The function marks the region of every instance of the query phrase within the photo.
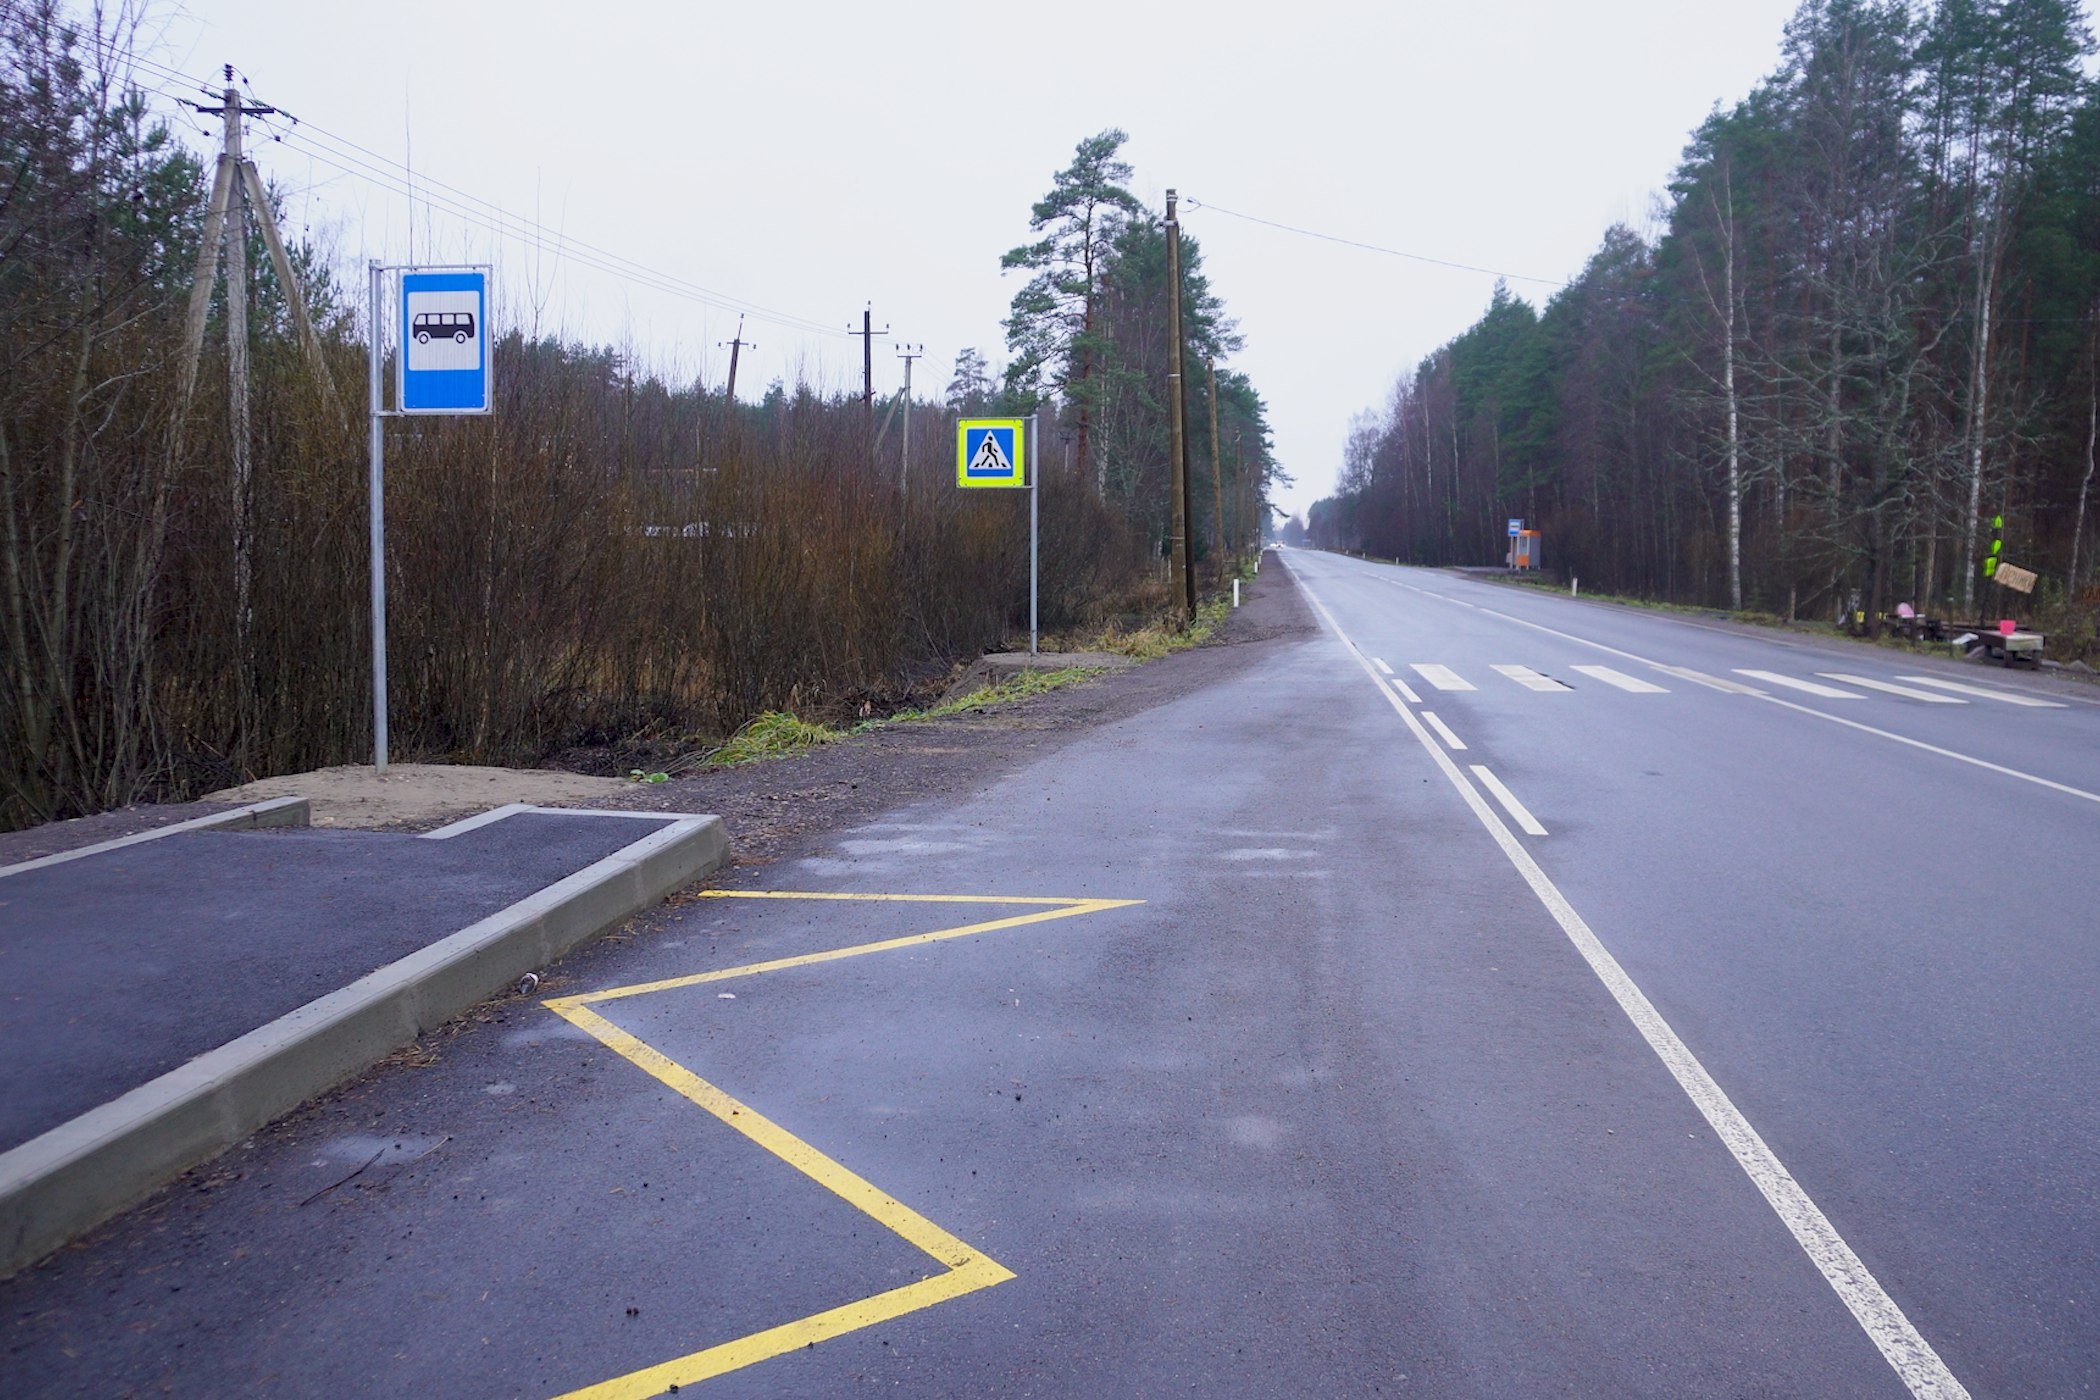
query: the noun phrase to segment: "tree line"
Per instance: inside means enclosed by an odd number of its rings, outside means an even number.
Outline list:
[[[1967,615],[2035,610],[2090,642],[2099,595],[2090,518],[2100,411],[2100,88],[2084,74],[2094,43],[2075,0],[1806,0],[1785,28],[1778,68],[1738,105],[1716,110],[1691,136],[1651,236],[1614,226],[1581,272],[1537,309],[1498,284],[1483,316],[1398,381],[1387,404],[1353,422],[1337,490],[1307,513],[1314,543],[1437,564],[1501,562],[1512,515],[1543,529],[1548,562],[1601,589],[1797,616],[1845,617],[1873,626],[1900,602]],[[2010,595],[1994,578],[2001,558],[2042,575],[2033,599]]]
[[[953,490],[953,417],[986,409],[1042,413],[1044,451],[1042,617],[1051,628],[1093,626],[1166,603],[1156,564],[1160,397],[1166,350],[1144,318],[1162,297],[1143,208],[1118,200],[1087,231],[1075,322],[1067,267],[1069,211],[1052,197],[1013,317],[1016,368],[999,380],[973,351],[961,361],[940,430],[915,434],[911,461],[866,419],[858,396],[776,382],[757,404],[662,375],[619,350],[509,330],[496,337],[496,410],[488,418],[391,420],[387,425],[390,725],[397,757],[534,764],[572,747],[724,735],[770,707],[830,718],[881,712],[976,651],[998,647],[1027,614],[1026,516],[1009,493]],[[261,244],[247,250],[251,472],[240,501],[232,469],[226,295],[213,294],[201,369],[189,370],[183,323],[202,236],[209,178],[128,76],[137,23],[73,16],[59,0],[0,1],[0,829],[203,791],[257,776],[370,759],[364,392],[368,331],[325,259],[303,245],[290,258],[321,344],[309,354]],[[1272,468],[1259,397],[1221,365],[1218,418],[1247,499],[1213,551],[1253,537]],[[236,549],[248,557],[247,616],[236,605]]]

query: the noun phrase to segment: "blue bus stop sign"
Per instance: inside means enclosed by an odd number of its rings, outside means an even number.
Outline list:
[[[490,339],[486,269],[423,272],[403,271],[400,288],[397,407],[403,414],[483,414],[491,412]]]

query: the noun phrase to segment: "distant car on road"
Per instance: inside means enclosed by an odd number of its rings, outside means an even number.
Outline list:
[[[420,344],[429,344],[433,338],[449,338],[462,346],[475,337],[476,323],[474,314],[465,312],[422,312],[412,318],[412,330],[415,340]]]

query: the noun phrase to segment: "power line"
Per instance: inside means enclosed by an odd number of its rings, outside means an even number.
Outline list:
[[[1386,247],[1282,223],[1190,198],[1184,201],[1187,207],[1215,212],[1282,231],[1375,253],[1446,268],[1556,287],[1568,285],[1563,279],[1550,279],[1471,265]]]
[[[487,214],[466,201],[472,196],[460,198],[435,192],[442,187],[417,177],[416,198],[472,227],[523,243],[542,243],[571,263],[653,290],[726,311],[734,311],[809,335],[838,336],[831,327],[732,298],[615,254],[606,253],[493,205]],[[310,159],[390,193],[407,197],[409,176],[383,166],[377,166],[292,132],[278,140]]]
[[[587,254],[601,262],[631,269],[638,275],[687,289],[694,297],[788,327],[830,335],[838,334],[830,325],[775,309],[705,286],[555,230],[462,189],[416,171],[412,173],[419,190],[438,189],[470,205],[478,206],[499,220],[534,230],[556,246],[557,252]],[[337,148],[335,154],[360,165],[370,165],[358,155],[383,163],[379,168],[390,172],[396,165],[380,154],[289,113],[294,124],[292,135],[309,147],[325,142]]]
[[[837,337],[842,333],[833,326],[724,293],[550,228],[463,189],[432,178],[386,156],[280,109],[292,127],[275,132],[274,139],[329,167],[391,193],[408,198],[412,184],[417,197],[476,228],[522,242],[535,241],[580,266],[650,289],[727,311],[733,311],[811,336]],[[192,84],[207,95],[212,91],[204,81],[154,60],[135,56],[133,61],[171,81]]]

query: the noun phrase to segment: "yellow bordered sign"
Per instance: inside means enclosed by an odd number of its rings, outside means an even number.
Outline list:
[[[1026,486],[1026,421],[1018,418],[964,419],[958,423],[957,483],[959,487],[1021,488]]]

